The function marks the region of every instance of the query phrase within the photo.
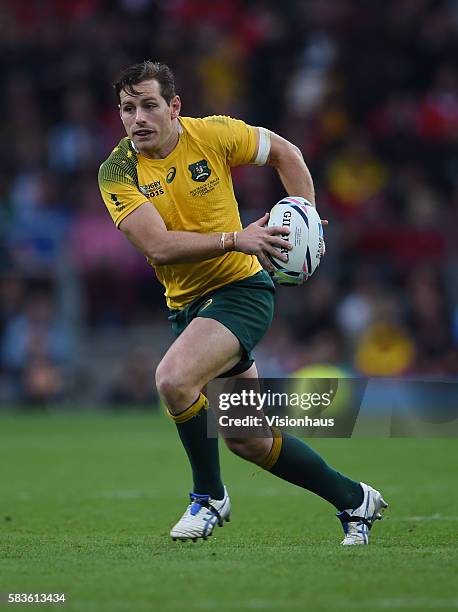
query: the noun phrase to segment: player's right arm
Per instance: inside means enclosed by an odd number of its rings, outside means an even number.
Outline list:
[[[168,230],[161,216],[152,203],[146,200],[144,195],[139,189],[135,179],[135,170],[129,163],[128,153],[125,157],[119,156],[114,161],[111,157],[101,165],[98,178],[101,195],[114,222],[136,248],[142,252],[153,265],[166,265],[198,262],[220,256],[233,249],[247,254],[256,255],[262,266],[271,271],[273,267],[266,254],[287,262],[286,256],[280,253],[280,249],[291,249],[290,243],[279,237],[289,233],[285,228],[267,228],[268,214],[237,233],[236,240],[222,241],[222,233],[204,233]],[[113,153],[119,151],[118,147]]]
[[[151,203],[146,201],[135,209],[120,222],[119,227],[133,245],[146,256],[153,265],[160,265],[198,262],[220,256],[228,251],[222,249],[221,238],[221,233],[203,233],[167,230],[164,222],[156,209]],[[264,267],[270,270],[272,266],[266,257],[267,253],[282,260],[286,261],[287,257],[278,251],[282,248],[291,249],[290,243],[279,237],[288,233],[287,229],[275,227],[270,228],[264,227],[268,220],[268,213],[261,218],[237,233],[235,248],[228,249],[256,255]]]

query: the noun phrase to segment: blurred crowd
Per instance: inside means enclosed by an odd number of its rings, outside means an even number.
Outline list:
[[[168,63],[174,71],[185,115],[228,114],[276,131],[300,147],[315,179],[319,213],[330,222],[326,235],[328,252],[317,274],[300,289],[279,288],[276,321],[257,352],[263,375],[283,375],[312,364],[335,364],[352,375],[454,377],[458,374],[457,244],[458,199],[458,1],[400,0],[396,2],[340,0],[228,1],[196,0],[20,0],[0,4],[1,149],[0,154],[0,403],[44,404],[80,397],[91,386],[90,398],[116,404],[151,404],[155,397],[152,372],[169,337],[162,289],[150,268],[113,226],[97,190],[97,168],[123,135],[112,84],[122,67],[149,58]],[[244,166],[234,170],[234,181],[244,224],[258,218],[284,194],[273,170]],[[118,339],[123,348],[121,367],[114,352],[97,352],[97,343],[108,337]],[[142,346],[130,346],[126,339],[139,326],[145,330]],[[115,373],[98,388],[97,367]]]

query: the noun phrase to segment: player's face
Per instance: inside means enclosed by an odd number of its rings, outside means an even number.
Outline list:
[[[176,120],[179,114],[181,104],[178,96],[173,97],[169,105],[162,96],[159,83],[153,79],[141,82],[133,87],[139,94],[133,95],[123,90],[120,93],[120,116],[128,136],[134,143],[139,151],[150,157],[164,157],[175,147],[178,137],[178,128]]]

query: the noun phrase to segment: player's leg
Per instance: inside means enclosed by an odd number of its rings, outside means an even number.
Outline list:
[[[300,439],[278,430],[274,430],[274,435],[268,437],[236,438],[224,438],[229,450],[245,459],[253,462],[281,478],[311,491],[322,497],[331,503],[339,510],[358,507],[361,503],[363,496],[360,484],[330,467],[313,449]],[[235,378],[258,378],[256,366],[254,363],[250,370]]]
[[[219,322],[211,319],[196,317],[172,345],[163,358],[156,371],[156,382],[157,388],[167,407],[170,415],[175,422],[181,440],[190,460],[194,481],[194,493],[210,495],[213,499],[220,499],[225,495],[220,476],[218,449],[218,440],[207,438],[207,400],[201,392],[209,380],[230,369],[240,360],[241,349],[237,338]]]
[[[343,544],[368,544],[368,532],[374,520],[381,518],[380,511],[387,506],[379,492],[344,475],[327,464],[321,456],[302,440],[279,430],[273,430],[273,436],[254,438],[224,438],[228,448],[237,455],[256,464],[282,479],[308,490],[327,500],[339,510],[338,516],[342,522],[346,536]],[[257,378],[257,373],[255,363],[252,368],[237,378]]]
[[[228,520],[230,512],[230,500],[221,481],[217,438],[208,438],[207,433],[207,413],[208,401],[201,391],[208,381],[229,370],[240,361],[241,349],[239,341],[224,325],[213,319],[196,317],[188,326],[170,348],[159,365],[156,374],[156,382],[158,390],[166,404],[170,415],[176,424],[180,438],[187,453],[193,472],[194,488],[191,498],[191,503],[182,517],[172,530],[171,534],[174,539],[193,539],[210,536],[215,524]]]
[[[230,506],[227,492],[223,490],[224,497],[218,500],[222,487],[219,475],[218,445],[216,440],[207,436],[206,398],[199,393],[207,382],[218,376],[241,372],[252,364],[250,351],[268,329],[273,315],[273,282],[264,270],[254,275],[224,286],[214,292],[196,299],[180,311],[171,311],[169,318],[174,332],[179,338],[166,354],[157,371],[157,385],[169,409],[169,413],[175,421],[191,462],[196,483],[195,491],[206,490],[201,496],[208,499],[208,490],[219,488],[217,497],[215,492],[209,497],[214,509],[227,517]],[[194,493],[196,508],[199,500]]]

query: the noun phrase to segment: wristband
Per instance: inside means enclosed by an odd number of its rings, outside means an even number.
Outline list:
[[[235,251],[236,243],[236,236],[237,232],[222,232],[220,241],[220,245],[224,253],[232,251]]]

